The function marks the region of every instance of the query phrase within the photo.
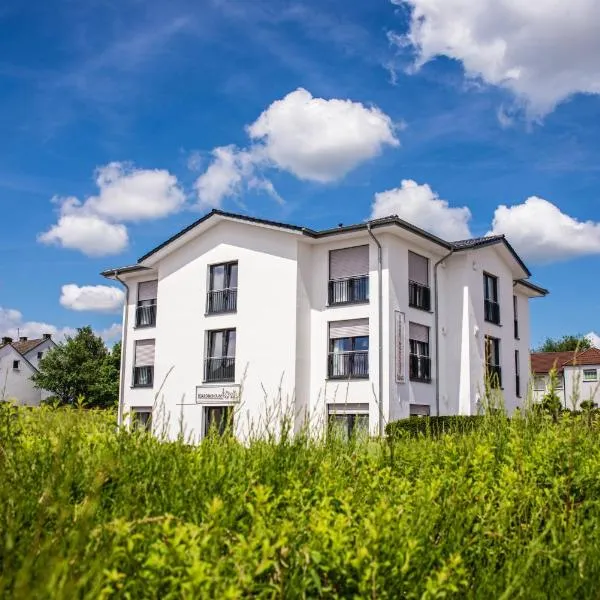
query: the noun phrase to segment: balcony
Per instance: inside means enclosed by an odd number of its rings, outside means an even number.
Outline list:
[[[133,381],[133,387],[152,387],[153,383],[154,367],[152,366],[134,366]]]
[[[220,357],[216,358],[210,358],[206,359],[204,377],[205,382],[231,382],[235,381],[235,357]]]
[[[236,312],[237,308],[237,288],[226,288],[228,289],[216,290],[212,290],[207,293],[207,314],[215,314]]]
[[[431,289],[427,286],[413,281],[409,281],[409,306],[426,311],[431,311]]]
[[[485,321],[495,324],[500,325],[500,306],[498,302],[493,301],[485,299],[484,304],[484,317]]]
[[[369,302],[369,275],[362,276],[333,280],[329,280],[328,293],[328,305],[334,305]]]
[[[150,304],[138,305],[136,309],[136,327],[140,328],[143,327],[152,327],[156,325],[156,321],[157,305],[155,300]]]
[[[431,382],[431,361],[430,357],[411,354],[409,357],[409,377],[411,381],[416,381],[428,383]]]
[[[369,377],[369,373],[368,350],[362,350],[358,351],[338,352],[330,353],[328,359],[328,377],[331,379],[365,379]]]
[[[492,388],[502,388],[502,371],[500,366],[488,363],[487,362],[486,369],[486,375],[487,381]]]

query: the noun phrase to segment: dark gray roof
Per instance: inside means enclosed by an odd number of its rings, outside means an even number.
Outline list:
[[[459,251],[481,247],[503,242],[529,277],[531,274],[521,259],[503,235],[488,236],[450,242],[444,240],[394,215],[357,224],[322,230],[314,230],[310,228],[234,213],[214,209],[141,257],[137,262],[140,263],[199,225],[216,215],[250,223],[261,224],[297,232],[312,238],[318,238],[345,233],[392,225],[400,227],[443,247],[450,251]],[[145,269],[143,265],[139,264],[126,267],[106,270],[101,274],[106,277],[110,277],[117,273],[125,273]]]
[[[540,294],[545,296],[549,294],[549,290],[548,290],[529,281],[524,279],[515,280],[515,284],[520,284]]]

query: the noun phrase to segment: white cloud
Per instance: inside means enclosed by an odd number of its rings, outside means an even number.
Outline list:
[[[420,185],[412,180],[403,180],[400,187],[375,194],[375,198],[372,208],[371,218],[378,218],[395,215],[446,240],[453,241],[470,237],[469,223],[471,216],[470,210],[466,207],[451,208],[447,201],[439,198],[438,194],[427,184]]]
[[[52,339],[57,343],[63,341],[66,336],[73,336],[77,334],[77,329],[73,327],[58,327],[54,325],[42,322],[32,321],[24,321],[22,313],[17,310],[4,308],[0,306],[0,337],[8,336],[15,340],[22,335],[31,339],[38,339],[48,333],[52,335]],[[115,323],[110,326],[102,330],[94,332],[98,335],[107,343],[116,341],[121,338],[122,329],[120,324]]]
[[[92,286],[79,286],[75,284],[68,284],[62,286],[60,301],[61,305],[66,308],[77,311],[119,312],[122,308],[124,300],[124,293],[121,289],[111,286],[100,285]]]
[[[504,234],[519,253],[530,260],[538,262],[547,262],[600,253],[600,223],[591,221],[582,222],[562,212],[557,206],[542,198],[531,196],[524,203],[508,207],[503,204],[496,209],[493,220],[491,233]]]
[[[263,191],[279,202],[284,202],[271,183],[262,173],[269,168],[278,168],[288,172],[300,179],[325,183],[338,180],[360,164],[378,155],[385,146],[399,146],[393,121],[377,107],[366,107],[362,104],[348,100],[315,98],[307,91],[300,88],[271,104],[247,130],[251,142],[245,150],[232,145],[213,149],[213,160],[205,172],[196,181],[195,187],[200,207],[219,207],[225,197],[239,196],[246,189]]]
[[[411,6],[412,10],[410,29],[406,35],[392,38],[401,46],[412,46],[417,53],[415,69],[441,55],[461,61],[468,77],[481,79],[487,83],[507,88],[526,104],[530,116],[538,117],[552,111],[555,106],[577,92],[600,94],[600,3],[596,0],[537,0],[528,2],[517,0],[391,0],[395,4]]]
[[[315,98],[305,89],[301,88],[272,103],[248,129],[251,139],[262,142],[265,157],[279,167],[292,173],[301,179],[323,182],[330,182],[341,178],[361,163],[378,155],[385,145],[398,146],[399,142],[395,136],[392,120],[377,107],[366,107],[362,104],[348,100]]]
[[[585,336],[590,342],[592,346],[596,348],[600,348],[600,337],[597,333],[593,332],[590,332]]]
[[[89,256],[100,256],[119,253],[127,247],[128,241],[128,235],[126,227],[121,224],[111,223],[95,215],[87,215],[83,213],[63,214],[59,219],[57,224],[52,226],[50,230],[38,236],[38,240],[43,243],[60,245],[65,248],[79,250]]]
[[[164,170],[148,170],[136,169],[125,163],[112,162],[98,169],[96,173],[96,180],[99,190],[97,195],[89,197],[83,202],[74,197],[54,198],[53,202],[59,205],[59,221],[47,231],[38,236],[38,240],[43,243],[59,245],[66,248],[79,250],[90,256],[100,256],[119,253],[127,247],[128,243],[127,227],[121,222],[161,218],[181,209],[185,202],[185,195],[179,186],[176,178]]]

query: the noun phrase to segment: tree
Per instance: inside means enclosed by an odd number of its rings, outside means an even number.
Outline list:
[[[93,333],[91,327],[87,326],[79,329],[74,337],[67,336],[66,340],[45,354],[38,366],[39,371],[32,378],[37,387],[53,393],[63,405],[73,404],[83,398],[84,406],[92,408],[107,408],[117,405],[118,399],[121,344],[116,344],[111,351],[106,346],[101,338]]]
[[[561,338],[557,339],[547,338],[543,344],[535,351],[540,352],[549,352],[570,351],[574,352],[577,350],[581,351],[592,347],[590,342],[584,335],[565,335]]]

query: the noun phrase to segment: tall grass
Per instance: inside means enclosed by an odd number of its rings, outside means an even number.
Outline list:
[[[324,440],[282,434],[278,439],[241,445],[230,437],[206,439],[198,448],[181,442],[164,444],[145,434],[117,431],[114,416],[92,411],[57,409],[16,410],[3,406],[0,411],[0,597],[13,598],[435,598],[598,598],[600,587],[600,439],[599,426],[583,417],[560,418],[557,424],[540,417],[490,417],[477,431],[407,439],[345,442],[334,437]]]

